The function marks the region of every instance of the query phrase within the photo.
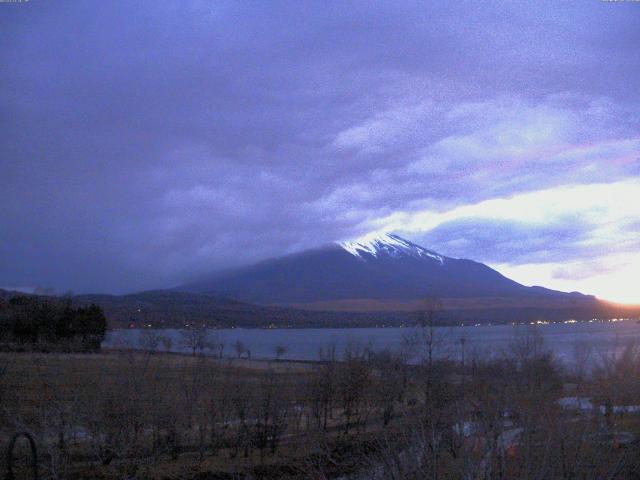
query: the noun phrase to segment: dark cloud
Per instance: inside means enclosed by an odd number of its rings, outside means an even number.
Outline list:
[[[468,2],[446,3],[395,2],[387,4],[327,2],[53,2],[36,1],[0,5],[0,284],[54,286],[58,289],[122,291],[170,285],[203,271],[237,264],[365,232],[367,222],[398,210],[426,208],[437,210],[507,194],[568,183],[614,181],[637,174],[640,93],[638,45],[640,9],[631,4],[534,2],[513,4]],[[492,228],[510,230],[513,244],[531,232],[495,224]],[[555,225],[537,229],[541,241],[559,235]],[[472,246],[459,255],[472,257],[479,251]],[[446,245],[445,235],[435,232],[432,238]],[[505,245],[517,260],[526,256]]]

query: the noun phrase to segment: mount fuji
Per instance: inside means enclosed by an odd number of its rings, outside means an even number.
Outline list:
[[[418,302],[426,298],[439,298],[447,308],[456,310],[494,308],[545,308],[588,307],[598,302],[594,297],[574,292],[569,294],[540,287],[527,287],[508,278],[486,265],[471,260],[446,257],[393,234],[388,233],[348,242],[338,242],[316,249],[264,261],[248,266],[213,274],[179,288],[184,291],[228,296],[242,301],[265,305],[283,305],[312,310],[353,311],[403,311],[414,310]]]
[[[451,258],[427,249],[393,234],[384,234],[347,242],[338,242],[319,248],[209,275],[195,282],[176,288],[132,293],[125,295],[81,295],[70,298],[77,305],[97,304],[103,308],[111,326],[120,328],[143,325],[161,328],[183,328],[186,324],[216,327],[263,327],[267,326],[332,328],[413,325],[417,320],[416,313],[424,309],[426,299],[437,299],[440,310],[437,320],[450,325],[460,324],[578,320],[640,317],[640,306],[618,305],[575,292],[567,293],[519,284],[486,265],[470,260]],[[0,291],[0,301],[20,293]]]

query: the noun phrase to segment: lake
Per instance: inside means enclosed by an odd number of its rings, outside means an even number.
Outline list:
[[[565,323],[538,325],[499,325],[448,327],[439,327],[434,329],[435,356],[459,361],[463,353],[468,358],[475,355],[485,358],[501,355],[510,350],[516,340],[521,339],[533,331],[543,339],[543,348],[551,350],[564,364],[587,363],[593,366],[603,359],[619,353],[627,345],[633,342],[640,342],[640,325],[634,320],[621,321]],[[281,358],[293,360],[318,360],[320,349],[334,344],[339,358],[349,343],[369,344],[376,351],[387,349],[398,350],[409,344],[407,339],[416,338],[421,332],[415,328],[356,328],[334,329],[234,329],[209,330],[211,338],[220,339],[225,343],[224,356],[236,356],[234,344],[241,341],[251,353],[251,358],[275,358],[276,347],[282,346],[287,350]],[[123,330],[109,331],[102,346],[112,348],[139,348],[139,339],[145,330]],[[181,331],[169,329],[157,332],[172,339],[171,352],[189,352],[183,345]]]

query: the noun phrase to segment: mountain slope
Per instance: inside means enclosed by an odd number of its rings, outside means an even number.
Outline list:
[[[340,324],[342,319],[325,319],[325,315],[320,313],[303,311],[287,308],[253,305],[217,295],[200,294],[170,290],[153,290],[124,295],[112,295],[94,294],[77,296],[73,298],[74,303],[83,304],[97,304],[103,308],[112,327],[134,325],[138,327],[149,325],[160,327],[182,328],[186,325],[206,325],[210,327],[264,327],[272,324],[279,326],[323,326],[326,320],[332,325]]]
[[[391,234],[354,242],[343,242],[289,256],[273,259],[242,268],[218,273],[183,287],[182,290],[199,293],[215,293],[258,304],[294,304],[299,307],[319,302],[326,306],[330,303],[358,299],[382,301],[407,301],[430,297],[445,299],[471,299],[488,298],[593,301],[593,298],[574,293],[570,294],[537,287],[525,287],[483,264],[469,260],[445,257]]]

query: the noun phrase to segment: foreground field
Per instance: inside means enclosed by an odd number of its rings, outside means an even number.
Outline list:
[[[42,468],[48,478],[202,478],[228,478],[248,474],[261,478],[306,478],[315,451],[332,443],[335,448],[356,429],[359,433],[358,443],[367,439],[373,424],[362,425],[357,397],[353,401],[353,410],[345,424],[337,413],[337,408],[317,397],[323,394],[316,385],[316,398],[311,398],[316,367],[309,363],[229,359],[219,360],[210,357],[130,352],[111,352],[91,355],[71,354],[0,353],[2,369],[0,399],[2,405],[0,443],[5,448],[14,432],[29,431],[37,441]],[[306,434],[316,429],[312,424],[320,425],[318,430],[327,433],[321,445]],[[317,402],[316,412],[309,409],[310,402]]]
[[[200,470],[226,472],[242,471],[254,463],[268,464],[263,445],[261,462],[255,460],[254,451],[237,453],[246,442],[244,438],[231,448],[225,444],[225,434],[237,422],[255,423],[252,419],[241,417],[250,415],[249,402],[254,402],[257,395],[266,393],[275,402],[283,398],[294,399],[298,384],[309,370],[309,365],[289,363],[268,364],[264,362],[244,360],[220,361],[205,357],[112,352],[93,355],[65,354],[0,354],[0,364],[4,370],[0,400],[2,404],[0,441],[5,447],[13,431],[31,431],[37,440],[42,458],[48,456],[49,475],[54,478],[119,478],[137,474],[143,478],[182,478],[192,476]],[[265,440],[282,443],[285,438],[276,438],[275,432],[265,433]],[[278,452],[286,457],[287,448],[285,444]],[[206,455],[204,449],[220,452],[215,455]]]
[[[4,452],[14,432],[28,431],[37,442],[40,478],[167,479],[298,478],[326,479],[331,478],[639,478],[638,409],[633,402],[640,397],[638,350],[630,348],[625,357],[585,380],[578,372],[562,372],[536,342],[527,339],[514,347],[511,357],[485,363],[472,359],[463,364],[429,361],[432,345],[427,344],[424,364],[407,366],[401,353],[373,353],[353,344],[340,361],[329,351],[323,352],[322,361],[313,364],[271,361],[228,360],[147,352],[110,352],[99,354],[0,353],[0,446]],[[15,470],[22,472],[28,465],[26,443],[18,442]]]

